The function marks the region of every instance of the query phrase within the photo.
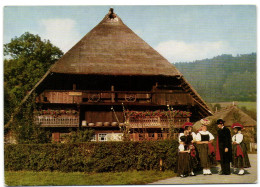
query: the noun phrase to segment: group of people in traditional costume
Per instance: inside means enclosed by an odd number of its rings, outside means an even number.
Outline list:
[[[229,129],[224,126],[224,122],[221,118],[217,120],[216,125],[218,126],[217,139],[207,130],[207,127],[210,123],[210,121],[206,119],[202,119],[201,122],[202,126],[196,133],[192,132],[192,128],[193,124],[189,122],[185,123],[182,128],[184,131],[179,134],[178,161],[177,159],[176,171],[180,177],[195,176],[195,171],[202,170],[204,175],[212,175],[211,167],[217,164],[216,160],[220,162],[221,170],[219,173],[221,175],[231,175],[230,162],[232,165],[235,173],[239,175],[243,175],[245,173],[244,168],[251,168],[248,156],[247,151],[246,145],[243,140],[243,135],[241,132],[244,126],[238,123],[234,123],[231,127],[234,131],[235,135],[231,138],[231,134]],[[216,150],[213,145],[213,141],[216,141]],[[238,171],[235,172],[236,167]]]

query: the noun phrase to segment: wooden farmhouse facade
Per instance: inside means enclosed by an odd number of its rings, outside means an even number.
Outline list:
[[[93,140],[99,141],[122,140],[122,129],[126,129],[131,141],[168,139],[171,127],[179,129],[184,123],[189,121],[194,122],[211,114],[208,106],[175,67],[125,25],[117,15],[111,9],[101,22],[88,33],[76,44],[59,60],[55,63],[37,84],[32,91],[37,93],[36,101],[38,108],[35,112],[35,121],[45,128],[52,132],[52,136],[55,141],[61,141],[64,134],[68,133],[70,129],[76,130],[77,129],[91,128],[95,130],[95,136]]]

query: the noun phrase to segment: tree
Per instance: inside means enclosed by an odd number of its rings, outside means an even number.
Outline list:
[[[54,64],[64,53],[57,47],[51,44],[49,40],[43,40],[37,35],[29,34],[31,33],[27,32],[22,35],[18,37],[13,38],[10,43],[4,44],[4,56],[5,54],[4,64],[4,121],[5,125],[9,121],[10,115],[14,110],[20,103],[25,96],[41,78],[45,74],[52,64]]]
[[[4,112],[5,134],[11,130],[15,133],[16,139],[18,143],[44,143],[48,142],[48,133],[39,127],[39,125],[35,124],[33,118],[33,114],[35,98],[33,96],[28,98],[28,100],[21,106],[21,101],[47,71],[53,63],[54,64],[64,53],[57,47],[51,44],[49,40],[42,40],[38,35],[34,35],[27,32],[19,37],[13,38],[10,43],[4,44],[4,53],[5,57],[4,62]],[[10,121],[11,117],[13,120],[11,126],[5,124]]]

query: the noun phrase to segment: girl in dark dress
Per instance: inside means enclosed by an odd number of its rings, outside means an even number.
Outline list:
[[[245,174],[244,173],[244,168],[248,168],[251,167],[250,162],[248,157],[246,145],[243,140],[243,135],[241,132],[242,128],[243,130],[243,125],[242,125],[238,123],[234,123],[231,127],[233,128],[235,134],[232,138],[233,162],[233,167],[235,168],[239,168],[239,172],[236,174],[241,175]]]
[[[183,136],[179,138],[181,139],[178,149],[178,156],[177,167],[176,169],[179,176],[183,178],[183,177],[187,177],[191,172],[192,168],[191,167],[190,152],[187,145],[185,145],[185,140],[186,140],[185,136]]]
[[[187,148],[188,149],[190,150],[190,155],[191,169],[190,176],[195,176],[194,171],[195,170],[197,169],[199,163],[198,158],[198,154],[195,146],[194,145],[196,139],[196,135],[193,131],[192,133],[192,128],[193,124],[189,122],[186,122],[182,127],[183,130],[184,128],[184,132],[179,134],[179,142],[181,142],[181,138],[183,138],[182,140]]]

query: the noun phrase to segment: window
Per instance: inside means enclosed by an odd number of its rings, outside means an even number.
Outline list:
[[[98,134],[98,141],[107,141],[107,136],[106,138],[107,134],[101,133],[103,134]]]
[[[154,133],[148,133],[148,140],[154,140],[155,136],[154,137]]]
[[[143,133],[139,133],[139,141],[143,141],[145,139],[145,135]]]
[[[157,134],[158,140],[162,140],[163,138],[163,133],[159,133]]]

